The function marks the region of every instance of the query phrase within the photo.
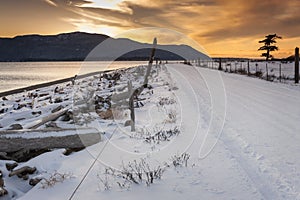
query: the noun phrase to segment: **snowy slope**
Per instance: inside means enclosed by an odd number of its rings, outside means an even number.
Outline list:
[[[73,177],[44,190],[39,184],[24,195],[20,199],[78,199],[189,199],[300,199],[300,137],[298,133],[300,129],[300,97],[300,90],[299,86],[284,85],[238,75],[225,73],[207,69],[178,64],[169,64],[167,68],[171,76],[172,87],[177,88],[168,93],[161,87],[154,88],[154,98],[166,95],[174,97],[177,103],[176,108],[179,118],[175,124],[180,128],[181,133],[169,142],[149,146],[141,141],[120,133],[127,130],[116,126],[106,128],[107,137],[104,141],[68,157],[61,155],[61,150],[48,153],[31,160],[27,164],[49,171],[55,169],[61,173],[71,173]],[[144,184],[137,185],[133,184],[126,188],[120,188],[113,184],[120,179],[109,176],[108,183],[112,185],[110,190],[105,190],[102,183],[97,176],[105,178],[103,171],[106,165],[116,168],[135,159],[146,158],[151,166],[163,165],[163,162],[170,162],[169,158],[175,154],[179,154],[186,152],[191,155],[187,167],[166,167],[161,180],[157,180],[149,187]],[[138,126],[145,124],[151,126],[161,120],[160,111],[149,103],[137,113]],[[85,178],[80,184],[96,157],[97,161]],[[79,183],[80,185],[72,197],[72,195]]]

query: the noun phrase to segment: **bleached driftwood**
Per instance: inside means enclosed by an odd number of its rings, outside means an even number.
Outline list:
[[[63,115],[68,111],[69,107],[62,109],[57,111],[57,112],[52,113],[47,116],[37,120],[32,123],[27,127],[25,128],[31,129],[35,129],[50,121],[52,121],[58,118]]]
[[[112,96],[111,100],[114,102],[123,101],[121,100],[128,99],[130,96],[130,92],[129,91],[125,91],[125,92],[114,94]]]

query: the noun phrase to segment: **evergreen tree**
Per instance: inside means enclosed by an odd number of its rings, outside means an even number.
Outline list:
[[[267,52],[261,54],[262,57],[266,57],[267,62],[270,58],[274,57],[269,53],[272,51],[278,50],[278,47],[275,45],[273,44],[277,43],[276,40],[277,39],[282,39],[282,37],[275,34],[272,34],[265,36],[265,39],[258,42],[260,43],[264,43],[264,46],[262,46],[258,49],[259,51],[262,50]]]

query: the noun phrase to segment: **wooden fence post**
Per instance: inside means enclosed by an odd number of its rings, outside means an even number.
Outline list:
[[[299,83],[299,49],[297,46],[295,49],[295,83]]]
[[[219,65],[218,70],[222,71],[222,61],[220,57],[219,61]]]
[[[266,80],[268,81],[269,80],[268,71],[268,66],[266,62]]]
[[[237,61],[235,61],[235,69],[234,73],[237,73]]]
[[[281,83],[281,75],[282,77],[281,72],[282,74],[281,69],[281,62],[279,65],[279,80]]]
[[[249,77],[250,75],[250,63],[248,58],[247,67],[247,73]]]
[[[255,74],[257,75],[258,69],[258,64],[256,62],[255,67],[256,65],[256,70]]]
[[[135,120],[134,103],[134,99],[138,97],[142,92],[145,87],[148,87],[148,81],[150,74],[152,66],[155,53],[157,44],[157,40],[155,37],[153,41],[153,46],[151,52],[147,69],[144,79],[143,85],[134,90],[132,88],[132,83],[128,81],[129,102],[129,106],[131,119],[131,131],[134,132],[135,130]]]

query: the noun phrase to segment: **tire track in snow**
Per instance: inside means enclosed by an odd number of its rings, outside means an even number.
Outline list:
[[[263,173],[266,178],[270,177],[269,178],[271,183],[278,183],[274,186],[281,192],[282,195],[288,195],[288,199],[300,199],[300,193],[297,189],[291,182],[279,169],[275,167],[273,163],[266,159],[264,155],[258,153],[253,149],[251,145],[247,143],[244,139],[242,139],[240,134],[236,134],[239,132],[232,125],[226,125],[230,127],[225,129],[230,129],[230,133],[224,134],[226,142],[228,141],[227,134],[233,136],[233,132],[234,134],[236,144],[233,144],[233,141],[229,142],[228,148],[230,149],[232,145],[238,146],[232,152],[236,152],[238,147],[240,153],[248,157],[249,160],[253,160],[252,164],[253,163],[257,162],[257,166],[253,167],[257,168],[259,173]],[[244,109],[248,110],[248,113],[253,113],[260,118],[265,121],[267,120],[270,125],[275,127],[281,130],[286,133],[287,126],[282,127],[282,124],[275,121],[270,120],[262,114],[257,112],[243,104],[242,104],[240,100],[235,99],[235,103],[236,105],[240,104]],[[292,133],[292,129],[290,129],[289,136],[290,141],[298,141]],[[283,198],[286,199],[286,196]],[[284,197],[280,198],[281,199]]]
[[[253,90],[254,88],[263,93],[274,95],[276,95],[279,97],[289,97],[291,101],[292,100],[298,102],[300,101],[300,90],[294,90],[288,87],[285,87],[283,86],[279,83],[266,82],[265,80],[257,79],[259,78],[243,77],[242,75],[232,74],[228,75],[227,73],[223,73],[224,80],[225,79],[229,79],[231,80],[231,84],[234,85],[238,84],[238,85],[242,84],[244,86],[250,86],[250,89]],[[272,85],[272,88],[268,87],[268,90],[265,90],[265,88],[257,84],[257,81],[260,81],[262,85],[267,85],[265,84]],[[299,95],[289,94],[286,93],[291,91],[296,93]],[[273,86],[277,88],[273,90]],[[247,89],[245,88],[244,88],[245,90]],[[284,90],[286,91],[281,91]]]
[[[294,185],[283,175],[286,175],[278,170],[268,158],[264,158],[264,155],[260,154],[249,144],[245,140],[238,136],[238,124],[229,124],[224,130],[220,143],[229,151],[233,158],[233,162],[241,168],[249,179],[251,180],[253,185],[265,199],[298,199],[298,192]],[[262,91],[267,91],[264,87],[251,86],[256,82],[249,84],[247,76],[236,80],[236,77],[230,76],[223,76],[226,88],[231,97],[234,102],[232,105],[241,115],[245,114],[239,105],[241,104],[244,109],[249,109],[243,102],[244,101],[251,104],[256,109],[250,109],[249,115],[263,120],[267,120],[267,126],[276,127],[280,128],[284,131],[286,131],[285,126],[281,127],[277,121],[281,119],[280,116],[285,116],[292,117],[296,115],[283,111],[278,113],[276,120],[273,121],[268,118],[273,112],[264,113],[261,109],[267,107],[265,101],[260,107],[254,106],[262,102],[257,96],[250,97],[252,96],[248,94],[249,91],[255,94]],[[267,85],[271,90],[263,95],[268,95],[270,99],[275,99],[276,102],[281,102],[276,98],[281,97],[282,93],[275,92],[276,90],[271,88],[274,86]],[[193,83],[193,88],[197,94],[197,98],[199,98],[203,92],[204,87]],[[191,81],[196,80],[195,76],[199,76],[199,74],[188,73],[186,69],[180,69],[176,69],[189,76]],[[200,104],[200,111],[212,109],[210,104]],[[205,69],[199,68],[198,71],[210,76],[215,75],[214,73],[206,73]],[[209,134],[209,137],[213,137],[218,138],[218,136],[213,134]],[[230,82],[229,86],[228,88],[226,82]],[[207,99],[204,101],[199,102],[210,102]],[[292,129],[289,130],[292,137]],[[274,107],[269,106],[267,110]],[[244,82],[246,82],[246,90],[245,86]],[[259,84],[259,80],[253,80],[253,81],[258,81]],[[293,103],[296,100],[292,99]],[[234,137],[231,138],[233,133]],[[247,134],[250,132],[244,132]]]
[[[262,154],[257,153],[252,147],[250,143],[249,145],[237,132],[233,127],[230,126],[226,128],[225,132],[222,136],[221,140],[223,145],[227,147],[225,148],[230,151],[234,158],[240,165],[242,167],[259,190],[262,195],[267,199],[289,199],[293,200],[295,199],[299,199],[299,192],[295,186],[291,184],[288,178],[287,178]],[[231,134],[231,138],[227,136]]]
[[[224,79],[230,85],[227,88],[229,99],[231,106],[234,110],[241,108],[238,112],[245,115],[250,116],[257,121],[263,121],[266,128],[271,127],[282,131],[281,132],[275,131],[273,136],[284,137],[292,142],[288,144],[293,144],[293,141],[299,141],[298,135],[294,134],[299,125],[294,120],[298,121],[299,117],[297,114],[297,110],[293,110],[290,106],[287,112],[285,110],[284,103],[294,105],[295,99],[286,99],[290,101],[283,102],[277,99],[279,94],[282,99],[283,93],[273,92],[278,90],[273,89],[276,85],[262,85],[266,87],[258,87],[252,83],[250,85],[247,78],[235,80],[233,76],[225,76]],[[223,135],[222,140],[234,156],[249,175],[259,187],[262,194],[268,199],[299,199],[299,192],[290,179],[269,160],[262,155],[256,152],[254,148],[244,140],[238,132],[237,127],[240,123],[229,122],[226,127]],[[287,155],[285,153],[290,151],[280,152],[283,150],[279,150],[281,156]],[[288,137],[285,136],[278,133],[288,133]],[[268,192],[264,191],[267,184]],[[258,184],[263,180],[263,185]],[[286,119],[294,119],[292,120],[284,120]],[[249,134],[249,130],[245,133]],[[243,112],[244,109],[248,112]],[[271,147],[276,147],[276,145]]]
[[[253,184],[252,184],[260,193],[265,199],[278,199],[278,195],[276,194],[276,190],[271,187],[268,183],[269,182],[265,180],[256,173],[255,168],[255,167],[239,154],[233,152],[238,152],[240,151],[237,146],[233,146],[233,144],[232,143],[232,148],[229,148],[230,144],[229,145],[223,142],[223,144],[224,148],[229,150],[230,154],[234,157],[235,157],[235,161],[234,162],[239,165],[246,175],[251,180]],[[182,71],[182,73],[189,76],[197,97],[198,98],[200,98],[203,93],[203,87],[199,86],[198,86],[191,80],[196,80],[195,76],[199,76],[199,74],[191,73],[187,72],[190,70],[185,69],[181,69],[177,67],[176,70]],[[201,104],[197,106],[201,107],[200,108],[200,111],[207,110],[211,108],[211,104]],[[197,69],[201,74],[201,71],[207,76],[211,75],[215,75],[215,73],[207,73],[207,71],[202,71],[203,70],[201,69]],[[211,133],[210,132],[209,137],[214,137],[215,139],[213,140],[218,140],[218,136]],[[206,120],[204,120],[204,124],[205,123],[209,122]],[[207,102],[209,101],[205,101],[203,102]],[[204,101],[199,101],[202,102]]]
[[[234,98],[230,99],[236,102],[234,103],[236,104],[240,104],[244,109],[248,110],[248,113],[253,113],[253,115],[258,117],[265,121],[266,123],[278,128],[279,129],[284,133],[289,133],[290,137],[294,137],[294,138],[298,135],[293,134],[294,132],[293,128],[292,128],[295,124],[291,122],[284,122],[288,124],[285,124],[279,123],[281,118],[277,115],[277,116],[270,110],[274,110],[274,107],[269,106],[270,109],[266,110],[263,113],[259,112],[256,111],[261,109],[254,110],[251,108],[259,106],[258,101],[256,103],[248,100],[252,98],[251,97],[247,97],[247,99],[239,95],[233,94],[235,93],[230,93]],[[283,116],[289,116],[296,117],[296,115],[291,115],[284,112],[278,112]],[[246,103],[248,104],[246,106],[245,101],[243,103],[243,100],[250,101]],[[272,118],[271,120],[268,116],[272,116]],[[259,102],[262,106],[264,104],[260,102]],[[267,105],[264,107],[268,107]],[[277,112],[276,112],[277,114],[279,113]]]
[[[287,103],[287,101],[283,101],[276,103],[278,106],[274,105],[274,103],[270,103],[269,100],[272,99],[277,98],[275,97],[268,97],[267,99],[262,97],[258,95],[255,95],[253,91],[251,94],[251,95],[246,93],[241,95],[241,94],[231,92],[227,92],[231,95],[241,99],[242,100],[241,103],[243,102],[245,105],[250,103],[251,104],[256,106],[260,106],[264,108],[264,110],[267,106],[268,110],[267,111],[271,113],[271,111],[277,115],[281,115],[288,116],[292,118],[299,118],[300,121],[300,116],[296,113],[291,112],[291,110],[294,110],[294,108],[291,108],[287,109],[287,106],[284,106],[284,103]],[[289,103],[292,105],[292,104],[290,101]]]
[[[250,102],[254,105],[256,106],[260,106],[264,108],[269,107],[268,111],[272,111],[277,114],[275,115],[283,114],[287,116],[300,119],[300,115],[298,113],[294,113],[297,108],[300,113],[300,107],[296,108],[292,105],[299,103],[300,101],[290,98],[285,98],[281,95],[280,98],[276,95],[271,94],[265,95],[264,96],[264,91],[267,91],[266,88],[259,90],[257,90],[252,87],[247,87],[245,88],[244,82],[240,84],[244,91],[239,88],[238,89],[235,85],[231,85],[227,87],[232,89],[226,91],[230,94],[235,96],[239,96],[243,100],[242,102],[246,104],[246,103]]]

